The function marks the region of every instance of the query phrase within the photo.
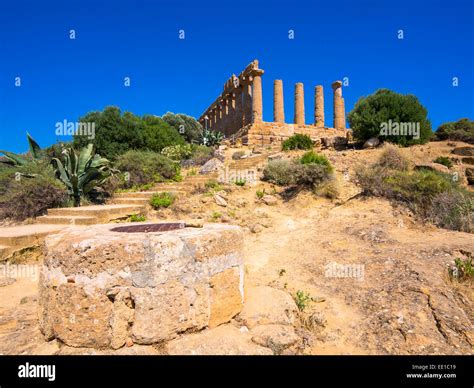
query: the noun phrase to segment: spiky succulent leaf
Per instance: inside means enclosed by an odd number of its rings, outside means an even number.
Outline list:
[[[30,153],[33,158],[33,159],[37,160],[41,158],[42,154],[41,148],[40,147],[32,137],[27,132],[27,138],[28,140]]]
[[[4,154],[4,155],[13,165],[18,166],[26,165],[28,161],[28,160],[14,153],[2,150],[0,150],[0,153]]]

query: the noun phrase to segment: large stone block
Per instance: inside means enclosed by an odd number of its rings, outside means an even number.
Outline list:
[[[188,330],[199,330],[208,326],[214,327],[226,322],[241,311],[243,300],[243,234],[238,226],[211,224],[200,228],[185,228],[164,232],[143,232],[125,233],[112,230],[118,225],[100,225],[83,228],[70,228],[46,239],[46,254],[40,280],[40,301],[39,320],[42,331],[48,339],[57,338],[69,346],[119,349],[130,337],[135,343],[148,344],[167,341]]]

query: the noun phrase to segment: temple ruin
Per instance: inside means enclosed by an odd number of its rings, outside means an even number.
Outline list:
[[[234,73],[224,84],[223,91],[198,119],[204,128],[222,132],[228,138],[235,139],[240,138],[244,144],[253,145],[266,145],[277,144],[295,134],[306,134],[316,141],[344,142],[348,135],[346,124],[344,101],[342,94],[342,81],[332,82],[334,115],[332,128],[325,125],[324,102],[324,90],[322,85],[317,85],[314,90],[314,118],[312,124],[306,124],[305,114],[304,87],[303,83],[296,83],[294,93],[294,118],[293,123],[285,123],[283,80],[275,80],[273,90],[273,122],[263,122],[262,81],[263,70],[259,68],[259,61],[254,59],[237,77]]]

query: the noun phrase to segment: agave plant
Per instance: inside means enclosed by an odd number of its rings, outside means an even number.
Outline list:
[[[200,137],[200,144],[207,146],[212,146],[219,145],[224,138],[223,134],[221,132],[217,131],[213,131],[208,129],[205,129],[201,132]]]
[[[94,155],[93,148],[93,143],[81,149],[78,154],[73,148],[66,148],[62,153],[64,156],[64,164],[57,158],[53,158],[51,162],[55,170],[56,176],[65,184],[68,194],[71,198],[75,207],[80,206],[82,197],[87,194],[93,189],[103,183],[114,171],[110,166],[110,162],[98,154]]]
[[[9,164],[15,166],[21,166],[25,165],[30,162],[30,159],[26,158],[25,157],[8,151],[0,150],[0,152],[5,156],[7,160],[2,163]],[[32,137],[27,133],[27,137],[29,146],[29,152],[34,161],[40,160],[42,156],[42,151],[40,147]]]

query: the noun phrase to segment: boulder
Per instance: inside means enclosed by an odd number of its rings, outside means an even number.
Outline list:
[[[219,171],[223,169],[224,165],[222,161],[217,158],[213,158],[208,161],[200,168],[199,173],[205,175],[214,173]]]
[[[374,137],[369,139],[363,144],[363,148],[366,149],[375,148],[379,146],[380,145],[380,141],[379,139]]]
[[[226,323],[243,309],[243,260],[242,256],[243,234],[239,227],[219,224],[207,224],[200,228],[182,228],[165,232],[143,232],[125,233],[114,230],[116,225],[107,224],[81,228],[73,227],[47,237],[45,241],[46,255],[41,273],[39,291],[39,321],[41,330],[48,340],[55,338],[69,346],[107,349],[116,349],[130,343],[151,344],[169,340],[188,330],[193,331]],[[132,227],[137,224],[124,225]]]
[[[466,168],[465,173],[467,180],[468,184],[470,185],[474,185],[474,168]]]
[[[464,147],[459,147],[452,150],[452,153],[457,155],[466,156],[474,156],[474,147],[466,146]]]
[[[262,201],[267,205],[271,206],[276,205],[278,201],[277,198],[271,195],[265,195],[262,197]]]
[[[244,305],[243,309],[236,318],[248,327],[252,328],[258,325],[278,324],[279,325],[291,325],[295,322],[297,311],[297,307],[293,299],[288,293],[268,286],[259,286],[246,289]]]
[[[215,202],[218,206],[226,207],[227,206],[227,202],[224,198],[217,194],[216,193],[213,197]]]
[[[249,333],[242,331],[232,325],[228,324],[194,334],[185,335],[178,339],[169,342],[166,346],[167,353],[171,355],[272,355],[273,353],[270,349],[257,345],[251,341],[252,337]]]
[[[272,325],[260,325],[253,328],[250,332],[252,336],[252,341],[259,345],[272,349],[275,354],[279,354],[286,349],[296,344],[302,340],[295,332],[294,328],[291,326],[270,324]]]

